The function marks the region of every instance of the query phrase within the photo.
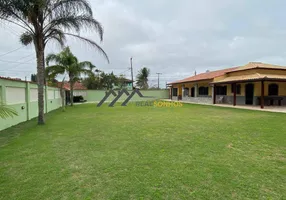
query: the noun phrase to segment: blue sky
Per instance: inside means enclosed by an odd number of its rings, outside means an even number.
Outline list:
[[[105,30],[104,41],[101,45],[109,55],[111,63],[107,64],[103,58],[93,50],[73,40],[69,40],[68,44],[80,60],[91,60],[99,69],[117,74],[124,73],[128,79],[130,75],[129,66],[129,58],[133,56],[135,74],[141,67],[145,66],[151,69],[150,84],[155,86],[157,79],[156,72],[162,73],[161,80],[161,87],[164,87],[165,83],[193,75],[194,71],[201,72],[246,64],[251,61],[258,61],[286,66],[286,30],[285,13],[286,2],[278,0],[270,1],[246,0],[179,0],[175,1],[157,0],[136,1],[132,0],[92,0],[91,2],[95,16],[103,25]],[[6,56],[1,55],[9,51],[20,47],[19,36],[22,30],[16,27],[2,23],[0,33],[0,75],[23,78],[36,71],[33,46],[22,48]],[[61,49],[51,44],[47,48],[46,53],[52,52],[57,53]],[[85,32],[81,34],[97,40],[97,36],[89,32]],[[13,61],[13,63],[3,61]]]

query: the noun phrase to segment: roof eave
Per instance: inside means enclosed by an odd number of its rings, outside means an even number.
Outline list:
[[[175,82],[171,83],[168,84],[172,85],[184,83],[191,83],[196,82],[209,80],[213,80],[213,78],[209,78],[211,79],[203,79],[191,81]]]
[[[286,67],[285,69],[283,68],[272,68],[266,67],[268,68],[262,67],[252,67],[254,68],[243,69],[239,69],[227,72],[225,73],[228,74],[234,72],[247,71],[248,70],[259,69],[274,70],[284,70],[282,71],[286,70]]]
[[[237,80],[231,81],[217,82],[213,82],[209,83],[212,85],[217,84],[223,84],[238,83],[252,82],[263,81],[273,81],[282,82],[286,82],[286,77],[285,79],[275,78],[269,78],[265,77],[267,78],[263,77],[265,78],[250,79],[246,80]]]

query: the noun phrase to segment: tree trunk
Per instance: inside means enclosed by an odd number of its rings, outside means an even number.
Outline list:
[[[70,81],[70,96],[71,106],[73,106],[73,89],[74,83],[72,82],[74,81]],[[70,79],[73,80],[74,77],[70,77]]]
[[[45,124],[44,113],[45,104],[44,101],[44,87],[46,83],[45,78],[45,59],[44,55],[45,45],[43,31],[42,24],[38,21],[32,20],[31,22],[33,25],[35,30],[34,37],[34,44],[36,53],[37,63],[37,75],[38,95],[38,124],[40,125]]]
[[[62,87],[60,90],[60,91],[62,103],[62,110],[64,113],[65,109],[65,91]]]
[[[36,47],[37,61],[37,75],[38,93],[38,124],[40,125],[45,124],[44,113],[44,92],[45,78],[45,74],[44,55],[44,49],[42,45],[38,45],[39,48],[37,49]]]
[[[65,78],[63,78],[60,88],[60,92],[62,103],[62,110],[64,113],[65,109],[65,95],[64,82]]]

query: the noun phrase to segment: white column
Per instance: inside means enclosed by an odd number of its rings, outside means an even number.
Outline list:
[[[198,90],[198,84],[195,84],[195,97],[198,97],[198,93],[199,95]]]

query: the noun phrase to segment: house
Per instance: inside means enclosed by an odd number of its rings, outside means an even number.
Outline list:
[[[180,100],[198,103],[214,104],[219,103],[237,105],[260,105],[262,109],[266,104],[267,106],[274,105],[286,105],[286,67],[258,62],[251,62],[243,66],[235,67],[226,69],[203,73],[177,81],[168,84],[170,88],[170,98],[173,100]]]
[[[73,94],[74,98],[82,96],[85,99],[87,96],[87,88],[80,82],[78,81],[74,83],[73,90]],[[70,101],[70,83],[68,82],[61,83],[63,82],[58,82],[57,85],[60,89],[61,88],[63,83],[63,88],[65,91],[66,96],[65,97],[67,105]]]

